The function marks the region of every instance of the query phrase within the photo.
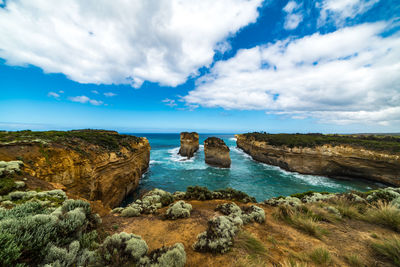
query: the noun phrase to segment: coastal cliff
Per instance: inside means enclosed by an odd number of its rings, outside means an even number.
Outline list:
[[[189,158],[193,157],[194,153],[199,149],[199,137],[198,133],[194,132],[188,133],[190,132],[182,132],[180,135],[180,144],[181,144],[180,148],[179,153],[181,156],[185,156]]]
[[[383,138],[367,138],[346,136],[302,135],[275,135],[267,134],[254,133],[236,135],[238,147],[251,156],[255,160],[272,165],[278,166],[286,170],[298,172],[304,174],[321,175],[341,179],[366,179],[370,180],[398,186],[400,185],[400,152],[398,149],[400,144],[397,138],[387,140]]]
[[[124,198],[138,186],[141,176],[149,166],[150,146],[147,139],[126,135],[121,135],[116,132],[95,130],[82,130],[76,131],[61,132],[57,131],[41,132],[24,131],[20,132],[0,132],[0,159],[6,161],[19,159],[24,162],[23,171],[29,175],[46,181],[64,186],[66,192],[92,201],[100,200],[104,206],[114,207],[120,204]]]
[[[228,168],[230,167],[231,163],[231,161],[229,153],[230,150],[226,145],[222,139],[214,137],[208,137],[204,142],[204,146],[205,162],[208,164],[219,167]]]

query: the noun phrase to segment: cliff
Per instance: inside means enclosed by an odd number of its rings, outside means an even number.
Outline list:
[[[199,137],[198,133],[192,132],[191,133],[187,132],[182,132],[180,135],[180,144],[181,144],[180,148],[179,153],[181,156],[185,156],[189,158],[193,157],[194,153],[199,149]]]
[[[397,139],[390,140],[356,137],[315,136],[299,135],[285,135],[283,136],[254,133],[256,134],[245,134],[237,135],[237,146],[252,157],[255,160],[272,165],[278,166],[286,170],[298,172],[304,174],[320,175],[342,179],[366,179],[370,180],[398,186],[400,185],[400,153],[398,149],[399,144]]]
[[[205,161],[208,164],[219,167],[228,168],[230,167],[231,163],[230,155],[229,154],[230,149],[228,148],[222,139],[214,137],[209,137],[204,141],[204,145]]]
[[[63,132],[59,131],[39,132],[23,131],[19,132],[0,132],[0,160],[20,160],[24,162],[23,171],[29,175],[53,183],[62,184],[68,193],[93,201],[100,200],[104,206],[114,207],[120,204],[124,197],[136,188],[142,175],[149,166],[150,148],[148,139],[125,135],[121,135],[116,132],[91,130]]]

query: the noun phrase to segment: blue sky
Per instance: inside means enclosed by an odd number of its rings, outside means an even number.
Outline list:
[[[123,132],[177,132],[185,130],[204,132],[245,132],[249,131],[349,133],[356,132],[400,132],[400,1],[377,0],[263,1],[259,0],[183,1],[84,1],[72,0],[68,1],[0,0],[0,129],[10,130],[27,129],[39,130],[52,129],[98,128],[113,129]]]

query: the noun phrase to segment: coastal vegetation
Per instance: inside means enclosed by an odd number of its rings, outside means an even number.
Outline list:
[[[98,130],[85,129],[83,130],[59,131],[31,131],[29,130],[9,132],[5,131],[0,131],[0,144],[16,143],[21,142],[27,143],[32,142],[37,142],[43,144],[45,147],[47,143],[63,144],[75,150],[79,150],[79,144],[82,142],[95,145],[102,149],[117,151],[123,146],[128,148],[130,147],[129,143],[132,142],[136,143],[140,141],[140,138],[130,135],[121,135],[114,131]],[[44,148],[42,148],[43,153],[46,153]]]
[[[372,150],[385,151],[396,153],[400,152],[400,136],[390,135],[349,135],[327,134],[314,133],[304,134],[297,133],[295,134],[271,134],[263,132],[255,132],[243,134],[246,138],[250,138],[259,141],[267,142],[269,144],[273,146],[286,146],[291,148],[296,147],[314,147],[328,144],[331,145],[349,145]]]

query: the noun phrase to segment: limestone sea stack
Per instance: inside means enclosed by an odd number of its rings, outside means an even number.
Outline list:
[[[204,144],[205,162],[213,166],[221,167],[225,168],[229,168],[231,164],[230,154],[229,153],[230,149],[227,146],[222,139],[215,137],[208,137],[204,142]]]
[[[194,153],[199,149],[199,137],[198,133],[194,132],[182,132],[180,135],[180,144],[181,144],[180,148],[179,153],[181,156],[185,156],[189,158],[193,157]]]

